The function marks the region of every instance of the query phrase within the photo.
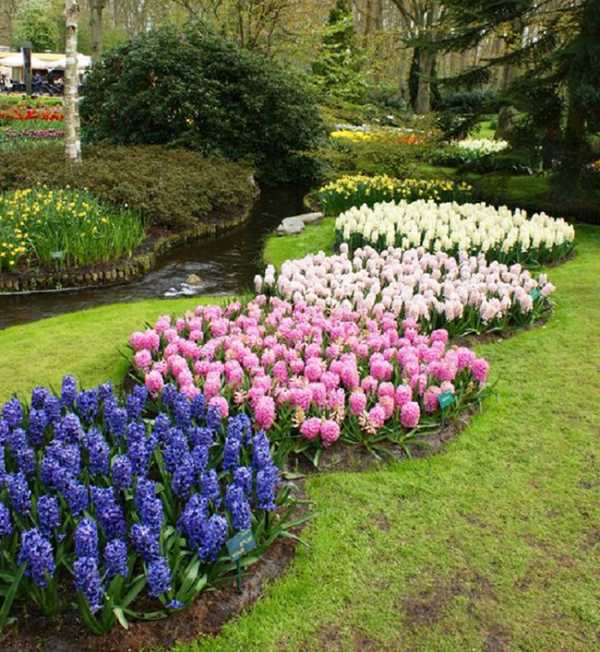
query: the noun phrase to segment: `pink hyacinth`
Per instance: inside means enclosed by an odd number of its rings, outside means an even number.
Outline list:
[[[355,391],[350,395],[349,402],[351,412],[356,416],[360,415],[366,410],[367,402],[367,398],[365,394],[361,391]]]
[[[164,380],[162,375],[158,371],[154,370],[146,375],[145,380],[145,385],[149,393],[153,396],[160,394],[164,387]]]
[[[145,334],[139,331],[135,331],[137,332],[132,333],[129,339],[129,343],[134,351],[138,351],[145,348]]]
[[[275,401],[269,396],[262,396],[256,403],[254,411],[257,425],[264,430],[269,430],[275,421],[276,414],[275,409]]]
[[[402,406],[401,411],[400,420],[402,425],[406,428],[410,429],[414,428],[418,425],[420,418],[420,411],[419,404],[413,401],[410,401]]]
[[[227,400],[222,396],[214,396],[208,403],[209,407],[217,407],[219,411],[221,418],[224,419],[228,417],[229,411],[229,406]]]
[[[489,371],[489,363],[483,358],[476,358],[471,364],[471,370],[475,379],[481,384],[485,383],[487,379]]]
[[[427,389],[424,394],[423,399],[424,407],[426,412],[430,414],[435,412],[438,408],[438,399],[441,392],[441,387],[435,386]]]
[[[379,398],[378,405],[383,408],[385,415],[385,419],[386,421],[391,418],[394,412],[395,407],[395,403],[393,398],[388,395],[385,395]]]
[[[311,417],[303,422],[300,427],[300,431],[303,437],[309,440],[313,440],[319,435],[321,428],[321,420],[316,417]]]
[[[321,424],[320,430],[321,438],[325,447],[329,447],[339,439],[340,435],[340,427],[335,421],[331,420],[324,420]]]
[[[401,408],[404,405],[412,400],[412,392],[411,388],[407,385],[401,385],[396,387],[395,394],[396,405]]]
[[[368,413],[368,421],[371,426],[377,430],[384,426],[386,419],[386,415],[385,410],[380,404],[376,404]]]
[[[151,351],[158,351],[160,346],[160,337],[155,330],[147,330],[144,334],[144,348],[145,348]]]
[[[134,365],[137,369],[144,370],[148,369],[152,363],[152,356],[150,352],[146,349],[141,349],[135,353],[134,358]]]

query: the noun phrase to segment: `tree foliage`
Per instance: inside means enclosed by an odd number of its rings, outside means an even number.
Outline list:
[[[242,49],[197,23],[181,31],[168,27],[149,32],[108,53],[92,69],[87,79],[81,110],[87,137],[93,141],[107,140],[119,144],[176,144],[236,160],[249,159],[262,171],[285,178],[309,173],[309,160],[303,152],[315,147],[322,128],[321,119],[305,78],[260,55]]]

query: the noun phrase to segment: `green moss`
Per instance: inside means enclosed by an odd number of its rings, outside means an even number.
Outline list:
[[[476,348],[490,360],[497,391],[462,434],[435,457],[407,461],[377,472],[317,474],[309,478],[306,489],[318,512],[302,535],[308,547],[300,547],[289,572],[266,589],[264,597],[240,618],[227,624],[219,636],[176,647],[180,651],[297,650],[465,650],[470,649],[595,650],[600,623],[598,571],[600,564],[600,458],[598,454],[600,377],[600,305],[596,283],[600,273],[600,228],[579,227],[577,258],[549,271],[557,288],[557,311],[546,326]],[[197,303],[193,299],[174,302],[158,301],[108,307],[70,315],[0,332],[0,395],[5,398],[15,389],[24,392],[39,382],[57,382],[64,371],[78,372],[86,384],[123,376],[127,365],[118,355],[130,331],[162,312],[179,312]],[[268,242],[267,257],[277,263],[292,253],[307,253],[311,234],[313,251],[331,244],[331,221],[307,229],[302,239],[273,239]]]

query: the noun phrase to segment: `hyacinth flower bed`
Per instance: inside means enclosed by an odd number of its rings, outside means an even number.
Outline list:
[[[462,252],[472,255],[483,253],[487,260],[508,264],[518,263],[532,266],[558,262],[573,253],[575,233],[574,228],[563,219],[554,219],[543,213],[537,213],[529,218],[526,211],[519,209],[512,211],[506,207],[498,208],[481,203],[476,204],[438,203],[420,200],[410,203],[405,201],[376,204],[372,209],[366,206],[350,208],[336,219],[336,243],[347,242],[352,250],[369,245],[380,251],[390,247],[398,247],[405,250],[416,247],[421,247],[430,252],[443,251],[455,256]]]
[[[439,202],[466,202],[472,198],[473,188],[466,183],[440,179],[434,180],[405,178],[399,179],[383,175],[371,177],[360,175],[348,175],[327,184],[318,191],[318,200],[325,214],[331,216],[337,216],[342,212],[354,207],[363,206],[373,207],[376,203],[406,201],[411,202],[421,199],[432,200]]]
[[[347,244],[341,244],[339,255],[327,256],[321,253],[296,260],[285,261],[278,275],[272,266],[268,267],[264,277],[257,277],[255,283],[260,290],[286,300],[316,306],[324,310],[343,309],[362,311],[390,311],[397,319],[414,319],[425,333],[444,327],[452,337],[495,331],[499,332],[536,323],[552,309],[550,298],[555,289],[545,274],[534,276],[517,263],[510,267],[497,262],[488,263],[483,255],[469,257],[463,253],[457,259],[442,252],[431,254],[421,248],[404,251],[392,248],[379,252],[370,247],[356,250],[351,256]]]
[[[77,609],[84,624],[97,635],[119,623],[126,628],[129,620],[155,620],[187,606],[199,593],[236,568],[226,544],[238,532],[253,538],[257,547],[240,561],[243,568],[255,562],[277,537],[286,533],[293,504],[289,487],[282,487],[265,432],[253,431],[249,419],[242,414],[223,420],[218,409],[209,407],[199,392],[191,401],[172,386],[165,387],[159,404],[149,402],[146,390],[139,385],[123,402],[116,397],[110,385],[79,392],[73,378],[65,377],[60,397],[43,388],[34,389],[29,407],[14,398],[3,406],[0,418],[0,587],[4,599],[0,614],[0,629],[26,611],[51,616]]]
[[[161,396],[166,383],[175,382],[183,394],[193,397],[200,391],[225,416],[231,405],[249,415],[258,428],[264,429],[283,456],[301,452],[317,463],[323,450],[340,441],[362,445],[375,452],[392,444],[404,449],[419,435],[438,428],[444,420],[479,402],[486,384],[489,364],[467,348],[449,347],[447,331],[438,329],[429,335],[419,333],[416,320],[408,319],[400,324],[395,314],[379,305],[370,310],[339,307],[329,310],[300,301],[293,303],[261,294],[244,307],[238,301],[227,306],[200,306],[177,321],[163,315],[151,329],[132,333],[133,368],[152,396]]]

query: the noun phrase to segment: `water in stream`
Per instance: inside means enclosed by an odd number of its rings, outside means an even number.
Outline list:
[[[161,258],[156,269],[138,281],[119,286],[69,292],[36,294],[21,296],[0,296],[0,328],[106,304],[162,297],[171,288],[179,288],[190,274],[197,274],[203,281],[197,289],[199,295],[214,294],[231,294],[250,289],[255,275],[261,271],[262,251],[265,237],[277,227],[283,218],[304,212],[302,201],[306,189],[295,187],[264,188],[246,224],[215,239],[204,239],[178,248]]]

